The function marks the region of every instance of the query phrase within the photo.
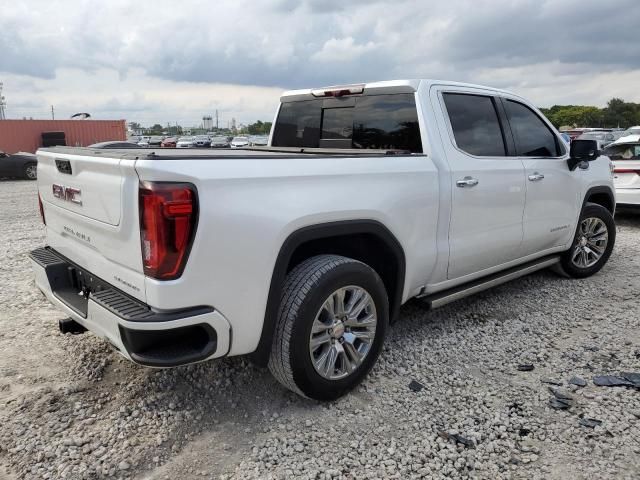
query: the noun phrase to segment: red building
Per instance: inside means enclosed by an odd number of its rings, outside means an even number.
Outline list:
[[[43,133],[60,132],[64,133],[64,139],[67,146],[86,146],[98,142],[115,140],[126,141],[126,127],[125,120],[0,120],[0,150],[10,154],[22,151],[34,153],[39,148],[43,146]],[[60,133],[55,137],[60,138]]]

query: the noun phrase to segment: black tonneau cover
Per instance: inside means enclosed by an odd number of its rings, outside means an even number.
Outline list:
[[[103,149],[97,149],[86,147],[51,147],[38,150],[54,153],[101,157],[113,157],[129,159],[163,160],[188,159],[231,159],[239,157],[282,158],[301,156],[328,156],[337,157],[377,156],[400,155],[398,156],[421,155],[402,150],[351,149],[304,148],[298,147],[254,147],[227,149],[222,152],[218,149],[200,149],[196,148],[182,149],[175,148]]]

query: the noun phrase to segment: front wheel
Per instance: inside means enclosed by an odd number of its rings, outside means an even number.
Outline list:
[[[616,231],[614,219],[609,211],[601,205],[589,203],[583,209],[571,248],[561,256],[561,267],[564,273],[573,278],[584,278],[595,274],[605,265],[611,254],[615,243]]]
[[[380,354],[388,324],[388,301],[384,284],[376,272],[366,264],[349,258],[335,255],[320,255],[303,261],[288,274],[285,281],[269,362],[269,369],[276,379],[286,387],[299,394],[316,400],[332,400],[344,394],[358,384],[370,370]]]

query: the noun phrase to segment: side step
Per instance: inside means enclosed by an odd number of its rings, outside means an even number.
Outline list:
[[[428,304],[430,308],[437,308],[452,302],[510,281],[529,274],[552,266],[560,262],[560,256],[554,255],[555,256],[545,257],[506,270],[441,292],[417,296],[424,302]]]

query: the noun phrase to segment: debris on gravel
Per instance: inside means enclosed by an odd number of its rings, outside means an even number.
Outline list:
[[[598,386],[605,386],[614,387],[618,386],[627,387],[633,387],[640,388],[640,373],[622,373],[619,375],[607,375],[597,376],[593,378],[594,384]]]
[[[523,372],[527,372],[535,370],[533,369],[535,368],[533,364],[520,364],[517,366],[517,370]]]
[[[411,391],[416,392],[418,392],[424,389],[425,388],[424,385],[419,382],[415,380],[413,380],[409,383],[408,387]]]
[[[27,253],[45,242],[33,182],[0,182],[0,352],[0,480],[82,479],[189,480],[314,479],[566,479],[637,479],[640,468],[640,392],[634,388],[604,388],[560,379],[590,378],[605,372],[635,372],[640,370],[640,327],[637,312],[640,308],[640,216],[618,216],[617,246],[606,268],[594,277],[573,281],[543,271],[430,312],[412,302],[402,308],[399,322],[391,328],[379,362],[360,386],[336,402],[320,403],[299,398],[278,385],[263,368],[254,367],[245,358],[232,358],[168,370],[153,370],[127,363],[105,342],[91,334],[61,335],[56,324],[63,317],[34,287]],[[549,397],[558,402],[571,399],[571,409],[548,408]],[[525,375],[514,370],[520,364],[536,365]],[[413,393],[411,378],[423,388]]]
[[[587,384],[586,380],[580,377],[576,376],[569,378],[568,384],[575,385],[579,387],[585,387]]]

